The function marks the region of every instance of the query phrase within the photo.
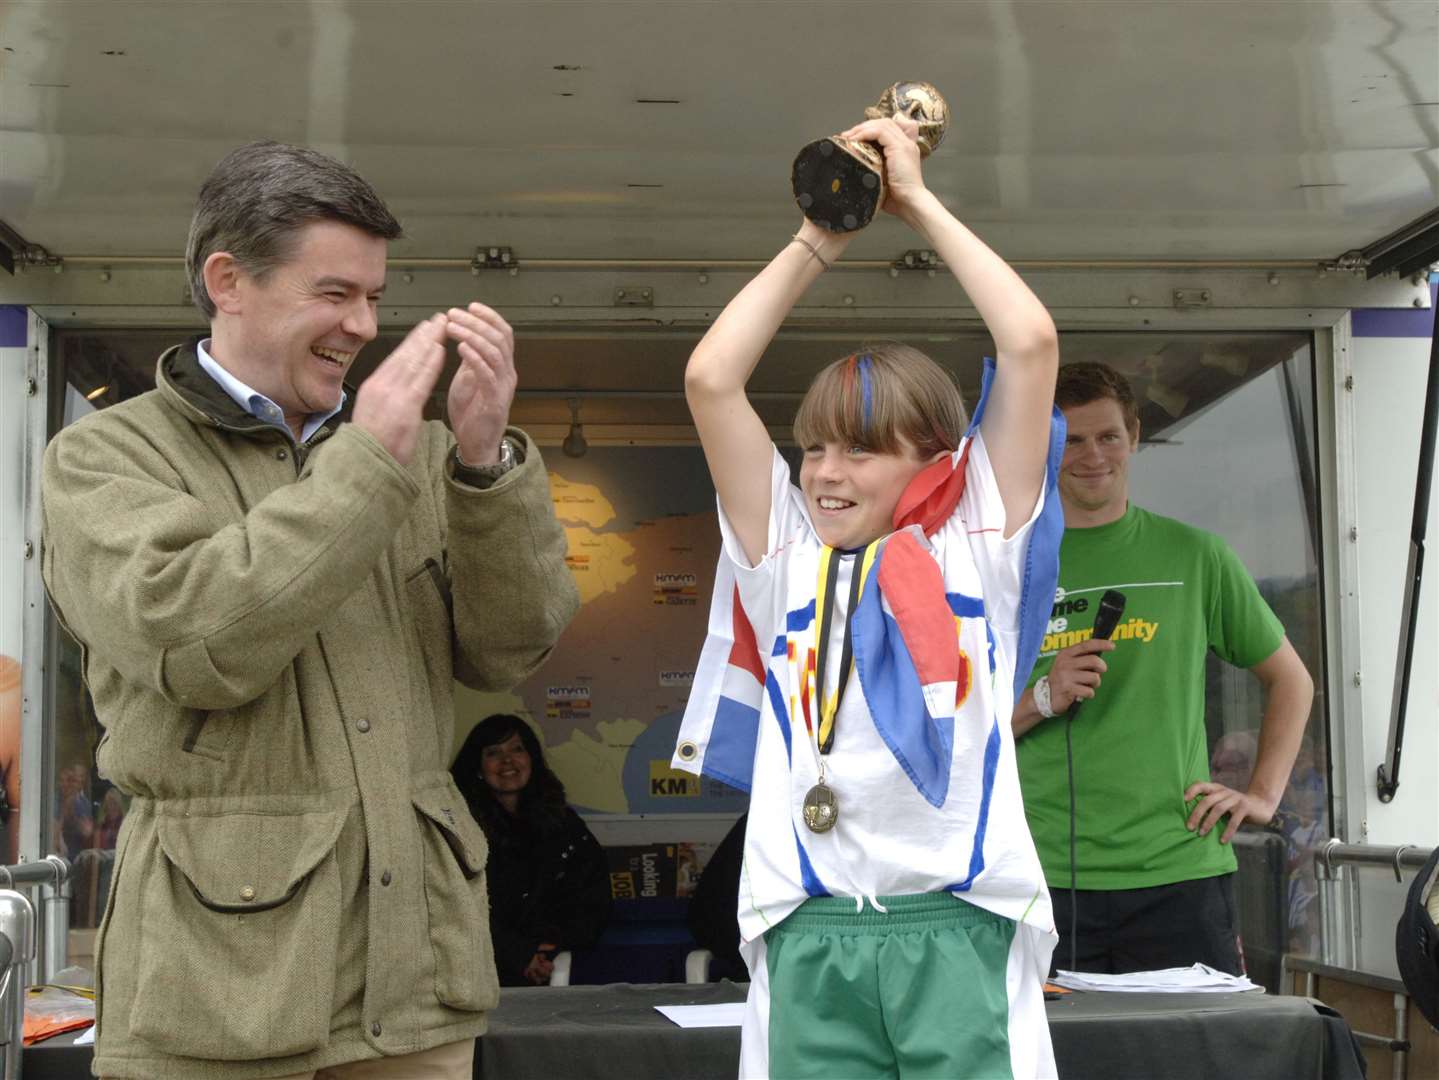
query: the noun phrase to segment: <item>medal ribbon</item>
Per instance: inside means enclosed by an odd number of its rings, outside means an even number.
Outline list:
[[[835,721],[853,666],[851,624],[862,590],[880,546],[879,540],[867,544],[857,558],[850,580],[849,599],[842,630],[841,665],[834,695],[826,695],[826,671],[833,620],[834,596],[841,559],[835,549],[826,547],[822,550],[817,584],[816,605],[819,621],[817,633],[816,680],[819,720],[816,740],[820,754],[828,754],[833,746]]]

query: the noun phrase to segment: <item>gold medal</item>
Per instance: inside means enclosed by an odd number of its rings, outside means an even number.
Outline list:
[[[833,790],[821,780],[806,792],[803,804],[803,815],[806,825],[812,832],[823,833],[833,828],[837,821],[838,811],[837,799]]]

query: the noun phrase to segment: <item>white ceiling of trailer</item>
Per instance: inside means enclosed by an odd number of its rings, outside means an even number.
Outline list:
[[[0,220],[57,255],[179,254],[196,188],[216,159],[235,144],[262,136],[312,144],[347,159],[376,184],[408,227],[398,255],[468,257],[477,243],[511,245],[519,258],[756,258],[770,254],[798,218],[788,187],[789,164],[801,144],[848,126],[890,81],[917,77],[935,82],[950,100],[954,126],[927,171],[939,194],[1008,258],[1329,258],[1379,238],[1439,204],[1439,2],[1104,0],[899,3],[673,2],[487,3],[440,0],[252,0],[165,2],[0,2]],[[854,254],[889,256],[912,243],[895,225],[863,237]]]

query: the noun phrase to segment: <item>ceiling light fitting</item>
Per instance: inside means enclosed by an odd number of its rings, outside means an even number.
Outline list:
[[[583,429],[580,419],[581,400],[575,396],[568,400],[571,416],[571,423],[568,431],[561,445],[562,452],[569,457],[578,458],[584,456],[588,448],[588,444],[583,433]]]

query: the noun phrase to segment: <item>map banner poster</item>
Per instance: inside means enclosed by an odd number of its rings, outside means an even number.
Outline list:
[[[714,491],[699,447],[594,447],[578,460],[549,449],[546,455],[555,507],[568,541],[567,561],[581,592],[580,610],[540,672],[519,687],[509,708],[527,713],[538,729],[548,762],[566,786],[569,802],[585,814],[690,813],[741,813],[747,795],[721,784],[668,769],[705,631],[719,540]],[[675,873],[671,854],[667,880],[673,896]]]

